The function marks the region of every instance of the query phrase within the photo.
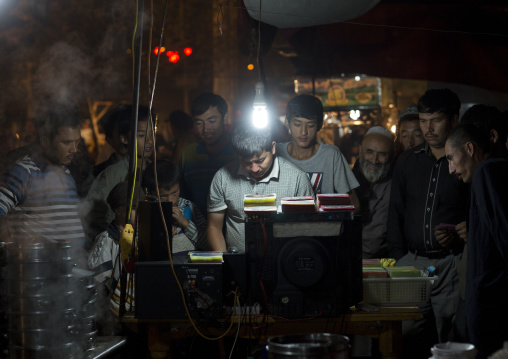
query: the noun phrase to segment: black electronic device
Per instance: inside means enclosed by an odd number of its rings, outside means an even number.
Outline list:
[[[291,318],[317,316],[333,316],[341,313],[362,300],[361,219],[350,211],[337,212],[289,213],[249,216],[245,225],[247,265],[248,297],[250,304],[257,302],[261,304],[269,314]]]
[[[140,201],[138,205],[137,215],[138,227],[138,241],[139,245],[138,252],[138,261],[162,261],[169,260],[169,255],[166,234],[159,207],[158,201]],[[172,202],[160,202],[162,208],[171,246],[172,246]]]
[[[147,262],[136,262],[135,267],[135,314],[138,319],[169,319],[188,318],[184,305],[180,289],[175,278],[169,261],[149,261]],[[173,256],[173,265],[179,281],[185,295],[187,306],[192,318],[196,319],[205,318],[218,318],[222,316],[222,263],[189,263],[187,256]]]
[[[223,304],[232,308],[234,300],[234,293],[237,292],[237,294],[243,297],[247,295],[246,268],[246,257],[245,253],[233,253],[225,252],[223,255],[222,283],[223,291]]]

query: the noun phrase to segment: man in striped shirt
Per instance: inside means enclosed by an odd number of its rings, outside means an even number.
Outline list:
[[[16,241],[28,240],[35,237],[50,240],[71,240],[77,249],[84,244],[83,228],[78,213],[77,206],[79,201],[74,180],[67,168],[77,151],[78,143],[80,139],[80,125],[77,111],[54,107],[50,110],[38,112],[37,131],[39,141],[33,147],[31,153],[19,159],[0,174],[0,219],[2,231],[7,230],[11,240]]]

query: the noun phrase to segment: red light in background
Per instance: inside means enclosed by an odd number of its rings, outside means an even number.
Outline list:
[[[168,52],[169,62],[175,63],[179,61],[180,57],[178,53],[178,51],[170,51],[172,52]]]
[[[154,50],[155,55],[158,55],[159,53],[159,47],[156,47]],[[161,53],[165,52],[166,48],[165,50],[165,47],[161,47],[160,52]]]
[[[184,52],[186,56],[187,56],[191,55],[193,51],[192,48],[188,47],[186,47],[185,49],[184,47]]]

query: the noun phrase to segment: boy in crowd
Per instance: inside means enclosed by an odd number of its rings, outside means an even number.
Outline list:
[[[146,191],[148,199],[157,199],[157,191],[154,170],[156,166],[156,171],[159,189],[159,194],[161,202],[172,202],[172,218],[174,222],[172,227],[173,243],[172,253],[198,249],[199,250],[207,250],[206,231],[206,222],[203,216],[197,207],[190,201],[180,197],[180,187],[179,183],[180,177],[176,167],[169,160],[159,160],[154,164],[150,164],[143,173],[142,186]]]
[[[111,305],[118,310],[119,304],[120,292],[118,285],[120,279],[121,267],[120,252],[119,243],[121,234],[124,229],[127,222],[126,216],[128,203],[128,181],[123,181],[115,185],[107,197],[107,202],[114,214],[114,219],[109,224],[106,230],[97,235],[91,249],[88,261],[88,267],[96,273],[95,278],[95,282],[104,284],[102,288],[111,299]],[[135,210],[132,211],[131,218],[131,223],[135,223]],[[126,305],[130,306],[132,298],[128,298]]]
[[[323,124],[323,106],[319,99],[310,95],[298,95],[290,100],[286,109],[286,125],[292,138],[292,142],[277,144],[277,153],[307,173],[315,193],[349,193],[352,201],[357,209],[359,205],[356,194],[353,190],[359,185],[347,162],[339,149],[335,146],[322,143],[317,141],[317,134]]]
[[[99,304],[98,320],[99,328],[101,335],[122,335],[127,337],[127,344],[120,354],[122,358],[145,358],[147,345],[145,337],[138,332],[133,331],[126,327],[122,327],[118,317],[114,315],[110,309],[118,313],[121,295],[119,283],[122,267],[119,242],[121,234],[127,222],[128,190],[128,181],[123,181],[114,186],[107,197],[107,203],[114,213],[114,220],[108,225],[107,229],[97,236],[92,246],[88,260],[88,267],[95,272],[95,282],[99,284],[100,295],[98,299],[107,302]],[[132,277],[128,278],[125,304],[127,310],[131,310],[135,307],[134,298],[134,281]],[[131,214],[131,222],[134,226],[136,220],[136,213],[134,209]],[[132,202],[137,202],[135,197]]]

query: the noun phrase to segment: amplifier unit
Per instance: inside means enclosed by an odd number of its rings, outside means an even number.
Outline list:
[[[188,318],[182,298],[180,289],[176,281],[169,261],[151,262],[137,262],[135,266],[135,316],[140,319],[169,319]],[[222,263],[190,263],[186,257],[174,256],[173,261],[174,268],[184,293],[187,306],[193,319],[208,318],[220,318],[222,313]]]

